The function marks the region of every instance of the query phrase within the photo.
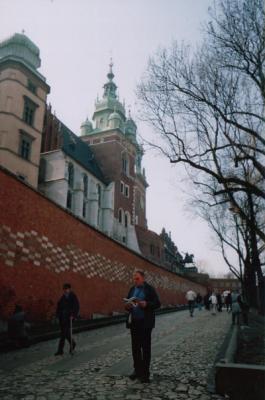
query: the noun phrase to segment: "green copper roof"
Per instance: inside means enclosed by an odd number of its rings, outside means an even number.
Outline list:
[[[41,63],[40,54],[39,48],[24,34],[16,33],[9,38],[1,42],[0,43],[0,59],[11,58],[22,62],[35,70],[40,67]]]
[[[61,128],[60,132],[63,138],[62,150],[70,157],[77,162],[97,178],[104,183],[107,184],[107,183],[99,166],[98,165],[93,153],[88,144],[84,142],[68,128],[61,122]]]

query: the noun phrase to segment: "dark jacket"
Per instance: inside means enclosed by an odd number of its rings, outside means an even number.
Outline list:
[[[145,282],[144,283],[144,288],[145,300],[147,304],[146,308],[142,309],[144,310],[144,326],[146,329],[150,329],[154,328],[155,324],[155,310],[159,308],[160,308],[161,304],[158,295],[155,290],[152,286]],[[135,288],[135,286],[134,286],[130,288],[127,298],[131,298],[133,295]],[[130,313],[129,312],[126,323],[127,328],[131,328],[131,324],[128,321]]]
[[[79,302],[77,296],[72,292],[70,292],[68,297],[67,298],[64,294],[58,302],[57,307],[56,314],[57,318],[59,318],[60,322],[63,322],[69,320],[71,315],[73,318],[77,318],[79,311]]]
[[[26,321],[26,316],[25,312],[22,311],[14,313],[9,319],[8,322],[8,335],[10,339],[18,339],[27,337],[27,328],[29,325]]]

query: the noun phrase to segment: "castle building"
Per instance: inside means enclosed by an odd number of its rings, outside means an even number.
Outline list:
[[[104,85],[102,98],[96,100],[91,122],[88,118],[81,124],[81,131],[79,135],[71,131],[63,122],[58,119],[47,104],[47,96],[50,90],[45,78],[37,71],[41,63],[39,49],[26,35],[17,33],[8,39],[0,43],[0,165],[56,203],[70,212],[75,216],[155,263],[173,272],[183,273],[185,262],[168,234],[163,230],[160,235],[148,229],[146,215],[146,192],[148,185],[142,165],[143,149],[138,140],[137,126],[130,113],[126,113],[124,104],[120,102],[117,93],[117,86],[114,81],[113,64],[111,60],[107,77],[107,81]]]
[[[118,240],[126,244],[131,248],[140,252],[135,226],[147,228],[146,213],[146,192],[147,184],[144,171],[141,165],[143,153],[143,149],[137,140],[137,127],[130,113],[127,117],[124,106],[119,100],[117,94],[117,87],[114,82],[113,65],[111,61],[109,71],[107,75],[108,81],[103,85],[104,90],[102,99],[97,99],[95,106],[95,110],[91,122],[87,119],[81,126],[81,137],[83,141],[89,145],[95,156],[104,175],[107,180],[113,182],[114,188],[114,216],[113,237]]]
[[[50,90],[45,78],[37,71],[41,63],[38,47],[28,38],[23,34],[16,33],[11,37],[0,43],[0,164],[36,189],[38,185],[38,181],[41,143],[43,124],[47,94]]]

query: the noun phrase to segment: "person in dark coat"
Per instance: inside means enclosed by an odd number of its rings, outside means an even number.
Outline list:
[[[30,325],[26,320],[26,314],[23,309],[20,305],[16,304],[15,307],[13,314],[11,316],[8,321],[8,337],[11,341],[15,343],[16,347],[28,347],[29,345],[29,339],[28,330],[30,326]]]
[[[129,291],[127,299],[135,298],[125,305],[125,308],[128,312],[128,316],[126,324],[131,332],[131,338],[132,352],[134,364],[134,372],[130,375],[130,379],[134,380],[136,379],[140,379],[142,383],[148,383],[150,374],[151,350],[151,334],[155,324],[155,310],[159,308],[161,305],[158,295],[153,287],[146,282],[145,281],[145,276],[144,272],[139,270],[134,272],[133,276],[134,286]]]
[[[217,296],[217,308],[218,312],[222,312],[222,297],[220,293],[218,291]]]
[[[204,296],[204,305],[206,310],[210,311],[210,299],[209,301],[210,296],[210,292],[206,292],[208,293]]]
[[[232,308],[232,301],[231,292],[229,292],[226,297],[225,301],[227,312],[231,312]]]
[[[70,345],[70,353],[76,347],[76,343],[73,339],[71,344],[71,335],[70,331],[71,319],[73,320],[77,318],[79,311],[79,302],[77,296],[72,292],[70,283],[65,283],[63,286],[63,290],[64,292],[57,305],[56,316],[59,320],[61,330],[61,334],[57,352],[54,354],[57,356],[63,354],[64,345],[65,343],[65,339],[67,339]]]

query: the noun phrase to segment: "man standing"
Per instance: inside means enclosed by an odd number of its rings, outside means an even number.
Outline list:
[[[127,328],[129,328],[131,332],[131,336],[132,352],[134,364],[134,372],[130,375],[130,379],[134,380],[138,378],[142,383],[146,383],[150,382],[149,378],[150,374],[151,348],[151,334],[155,324],[155,314],[154,310],[159,308],[161,304],[158,296],[155,290],[152,286],[145,282],[145,276],[143,271],[136,270],[133,275],[134,286],[130,289],[127,298],[135,298],[128,304],[126,304],[125,309],[129,312],[127,320]]]
[[[72,292],[70,283],[65,283],[63,286],[63,294],[59,301],[58,300],[56,315],[59,320],[61,330],[61,334],[57,352],[56,351],[55,356],[62,355],[65,343],[65,339],[67,339],[70,345],[70,352],[72,352],[76,346],[75,340],[72,340],[71,333],[72,335],[71,328],[71,324],[73,320],[78,316],[79,310],[79,302],[77,296]]]
[[[189,308],[190,316],[193,317],[194,308],[195,304],[196,294],[193,290],[190,289],[186,294],[186,298],[188,302]]]

